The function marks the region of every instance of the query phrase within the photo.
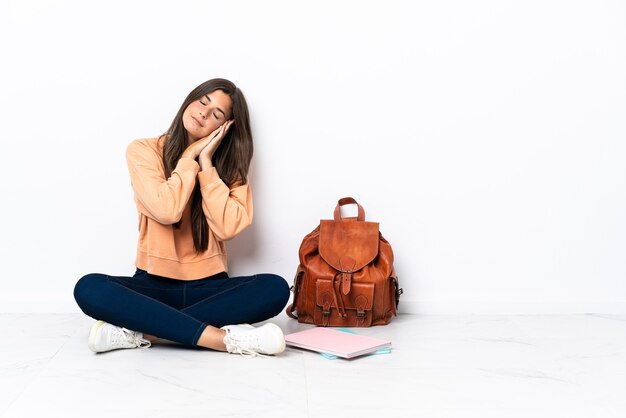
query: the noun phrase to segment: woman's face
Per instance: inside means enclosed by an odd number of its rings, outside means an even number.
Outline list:
[[[231,118],[232,112],[232,101],[230,97],[221,90],[215,90],[188,105],[183,114],[183,124],[188,134],[189,142],[192,143],[201,138],[205,137]]]

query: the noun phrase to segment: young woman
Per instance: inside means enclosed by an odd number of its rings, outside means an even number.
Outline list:
[[[186,98],[166,133],[159,137],[135,140],[128,146],[126,155],[139,221],[139,235],[135,274],[131,277],[110,276],[105,274],[88,274],[80,279],[74,288],[74,297],[84,313],[98,320],[91,328],[88,345],[95,353],[121,348],[146,348],[160,338],[185,344],[249,356],[278,354],[286,348],[283,333],[277,325],[270,323],[256,328],[248,324],[264,321],[279,314],[289,300],[289,286],[282,277],[270,273],[243,277],[229,277],[227,273],[227,259],[224,242],[233,238],[252,222],[253,206],[248,174],[253,148],[247,104],[241,90],[226,79],[212,79],[196,87]]]

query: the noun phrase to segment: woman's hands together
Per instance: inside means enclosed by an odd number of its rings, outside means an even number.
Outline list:
[[[212,167],[212,156],[225,136],[231,126],[234,122],[234,120],[229,120],[205,137],[197,140],[186,148],[181,157],[196,159],[198,157],[201,170],[203,171]]]

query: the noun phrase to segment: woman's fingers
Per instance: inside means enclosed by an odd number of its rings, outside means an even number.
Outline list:
[[[223,124],[215,131],[217,131],[216,135],[212,138],[218,141],[221,141],[225,135],[228,129],[228,122]]]
[[[234,123],[234,119],[226,122],[216,129],[210,134],[206,137],[196,142],[199,150],[198,154],[201,159],[211,159],[215,151],[219,146],[221,142],[225,137],[230,127]]]
[[[215,140],[217,144],[221,141],[234,121],[231,120],[226,122],[212,132],[204,138],[196,142],[196,146],[201,150],[207,147],[211,143]]]
[[[225,123],[218,128],[211,134],[206,138],[200,146],[202,147],[202,151],[208,152],[212,153],[219,145],[225,136],[227,129],[227,124]]]
[[[220,125],[220,127],[211,132],[210,134],[198,141],[197,142],[197,146],[202,149],[203,148],[207,145],[220,134],[222,128]]]

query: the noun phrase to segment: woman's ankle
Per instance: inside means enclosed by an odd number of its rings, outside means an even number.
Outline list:
[[[223,341],[226,331],[209,325],[204,329],[196,345],[203,347],[208,348],[219,351],[227,351],[226,346]]]

